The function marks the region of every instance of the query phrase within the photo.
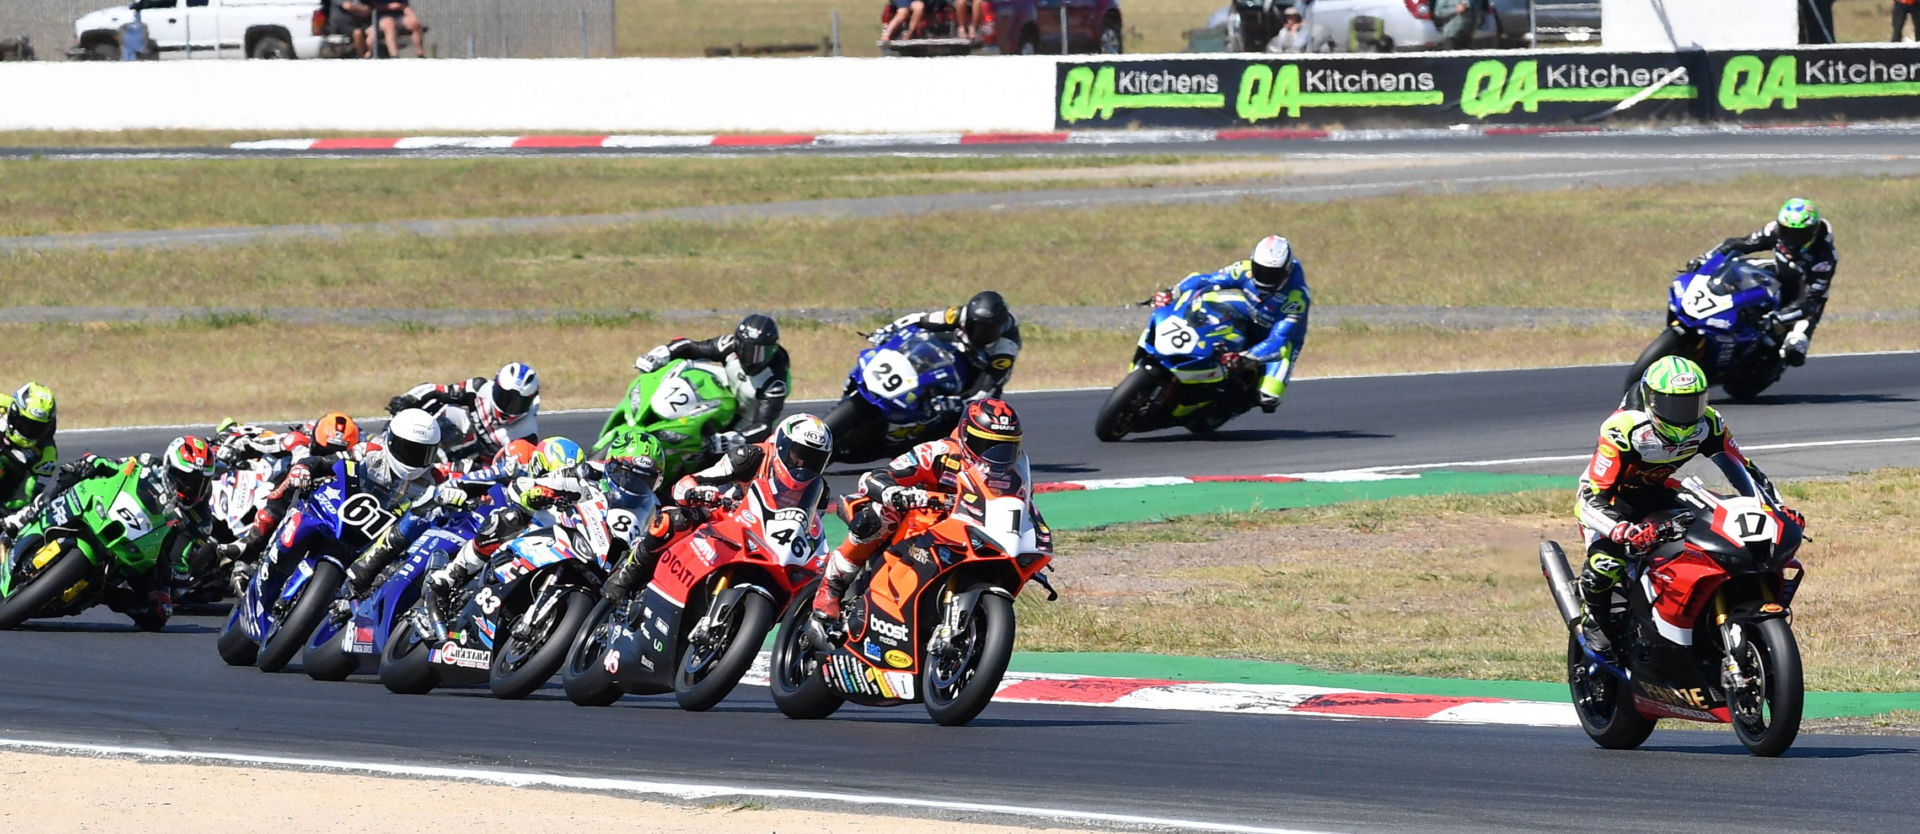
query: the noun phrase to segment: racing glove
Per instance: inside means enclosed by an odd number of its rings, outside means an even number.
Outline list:
[[[1619,522],[1608,535],[1609,539],[1616,543],[1627,545],[1633,548],[1643,550],[1652,546],[1658,538],[1658,530],[1654,525],[1644,522]]]
[[[270,497],[278,497],[289,490],[297,492],[306,489],[313,481],[311,470],[305,464],[295,464],[288,471],[283,479],[279,488],[274,491]]]
[[[556,504],[560,495],[553,488],[542,485],[535,485],[520,496],[520,504],[528,509],[537,511],[550,508]]]
[[[718,433],[708,437],[704,444],[705,451],[715,454],[725,454],[735,449],[749,445],[740,432],[728,431]]]
[[[650,373],[657,370],[667,364],[671,359],[669,351],[665,345],[661,345],[637,357],[634,363],[635,369],[642,373]]]
[[[1777,509],[1780,514],[1791,520],[1794,524],[1803,528],[1807,525],[1805,518],[1801,513],[1794,509],[1780,504]]]
[[[390,415],[396,415],[402,411],[420,406],[421,402],[418,398],[408,394],[403,394],[391,398],[387,406],[387,410]]]
[[[903,512],[915,509],[936,507],[943,503],[923,488],[892,486],[882,490],[881,502],[894,510]]]
[[[1167,290],[1162,290],[1154,293],[1150,300],[1151,307],[1160,308],[1167,306],[1172,303],[1172,293]]]
[[[930,407],[935,414],[943,415],[957,413],[963,410],[966,404],[965,400],[958,396],[936,396],[930,402]]]
[[[464,507],[469,502],[469,497],[464,489],[456,484],[443,484],[436,488],[434,499],[439,506],[454,508]]]
[[[896,333],[898,328],[891,322],[878,328],[868,335],[867,339],[870,344],[879,345],[886,341]]]
[[[681,503],[702,506],[724,506],[728,501],[723,490],[719,487],[708,485],[697,485],[686,490]]]

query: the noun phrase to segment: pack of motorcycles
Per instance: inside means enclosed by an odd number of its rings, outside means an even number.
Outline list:
[[[1046,585],[1052,535],[1031,504],[1033,483],[1024,456],[1014,468],[960,472],[948,509],[913,510],[851,588],[838,624],[811,617],[811,599],[829,548],[821,526],[822,480],[796,491],[757,479],[663,547],[649,585],[618,603],[600,597],[600,586],[617,561],[641,540],[649,521],[594,497],[550,509],[446,600],[423,592],[424,577],[468,545],[488,512],[508,501],[498,486],[468,507],[434,509],[429,528],[362,598],[343,602],[345,568],[396,520],[360,488],[353,463],[341,462],[298,502],[235,603],[215,644],[225,662],[276,671],[295,660],[318,681],[372,672],[393,692],[424,694],[441,685],[485,682],[498,698],[523,698],[559,673],[570,701],[602,707],[627,694],[671,694],[689,711],[717,705],[750,672],[770,631],[776,635],[766,673],[776,706],[794,718],[824,718],[845,702],[885,706],[919,703],[941,724],[965,724],[986,707],[1004,674],[1014,640],[1013,601],[1029,582]],[[1568,679],[1580,722],[1603,747],[1634,747],[1661,717],[1730,723],[1749,750],[1775,756],[1790,745],[1800,723],[1801,675],[1786,608],[1800,579],[1799,530],[1730,474],[1735,494],[1722,496],[1690,480],[1681,497],[1694,509],[1662,517],[1662,539],[1615,597],[1628,638],[1606,653],[1591,650],[1579,632],[1577,590],[1558,544],[1542,544],[1541,566],[1569,630]],[[73,486],[16,537],[0,577],[0,629],[34,618],[75,615],[125,587],[124,577],[152,569],[165,523],[156,491],[129,471]],[[1185,295],[1151,312],[1128,371],[1095,418],[1101,441],[1173,426],[1209,433],[1254,404],[1250,383],[1219,360],[1259,336],[1231,312],[1246,307],[1215,295]],[[1674,278],[1667,323],[1628,378],[1662,355],[1687,355],[1736,398],[1752,397],[1780,377],[1780,286],[1768,266],[1720,255]],[[955,418],[934,403],[965,390],[973,370],[945,335],[907,327],[858,354],[839,403],[825,416],[843,464],[884,459],[951,430]],[[705,463],[701,442],[746,406],[721,365],[677,359],[635,379],[592,445],[596,455],[645,450],[660,459],[665,484]],[[222,468],[211,503],[221,523],[245,530],[277,476],[269,462]]]

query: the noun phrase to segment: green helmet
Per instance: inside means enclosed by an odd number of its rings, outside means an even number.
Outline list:
[[[22,447],[39,448],[52,441],[57,423],[57,408],[52,392],[44,386],[34,382],[28,382],[15,391],[4,413],[6,440]]]
[[[1780,240],[1795,249],[1804,249],[1812,243],[1817,234],[1821,219],[1817,206],[1811,201],[1801,198],[1791,198],[1784,203],[1777,217],[1777,235]]]
[[[1665,356],[1654,362],[1643,374],[1640,393],[1645,408],[1652,417],[1655,430],[1667,441],[1677,444],[1690,437],[1705,414],[1709,382],[1703,370],[1692,360],[1676,356]]]

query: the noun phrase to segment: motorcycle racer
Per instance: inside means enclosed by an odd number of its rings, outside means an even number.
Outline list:
[[[1580,576],[1584,615],[1582,629],[1590,648],[1605,653],[1611,646],[1611,593],[1624,576],[1630,549],[1643,550],[1656,543],[1658,528],[1642,520],[1650,513],[1680,507],[1672,474],[1697,455],[1723,454],[1745,468],[1764,491],[1767,501],[1798,524],[1805,525],[1803,516],[1782,504],[1766,476],[1741,453],[1720,414],[1706,404],[1709,381],[1696,362],[1668,355],[1651,364],[1636,387],[1602,426],[1597,447],[1579,481],[1577,512],[1585,534],[1588,558]]]
[[[444,601],[453,589],[465,584],[499,548],[529,528],[539,514],[563,502],[577,502],[597,495],[605,495],[608,507],[632,511],[636,524],[649,525],[659,500],[653,492],[659,478],[656,461],[642,456],[621,456],[602,461],[586,461],[578,444],[566,438],[551,438],[543,442],[532,467],[542,475],[517,477],[507,491],[514,503],[491,512],[474,538],[444,567],[427,575],[427,589]]]
[[[348,597],[357,598],[364,597],[382,571],[411,547],[416,540],[430,528],[429,517],[433,509],[466,507],[473,499],[472,489],[483,491],[493,484],[510,481],[524,474],[543,474],[541,447],[553,449],[572,442],[563,438],[551,438],[537,446],[523,439],[514,441],[499,452],[488,467],[463,473],[441,473],[446,479],[436,487],[429,500],[409,505],[377,540],[347,568]],[[558,451],[549,455],[548,460],[566,454]]]
[[[493,378],[475,377],[465,381],[446,385],[423,383],[391,399],[388,404],[389,413],[397,414],[406,409],[423,408],[440,419],[447,460],[458,463],[476,460],[489,460],[503,447],[517,439],[538,439],[538,420],[540,381],[534,369],[524,363],[514,362],[502,366]]]
[[[880,345],[900,330],[913,326],[930,332],[951,334],[963,361],[973,370],[967,387],[956,396],[936,398],[935,409],[949,415],[958,412],[970,401],[1000,396],[1009,380],[1022,345],[1018,324],[1000,293],[990,290],[977,293],[963,305],[903,316],[869,334],[870,344]]]
[[[832,452],[832,434],[824,422],[810,414],[792,415],[779,423],[770,440],[732,450],[708,468],[682,477],[673,485],[672,496],[677,506],[660,509],[647,529],[644,545],[620,563],[602,587],[602,595],[615,603],[623,601],[631,590],[649,581],[660,549],[676,534],[707,521],[706,508],[732,501],[738,484],[759,480],[769,481],[779,493],[793,494],[803,492],[811,482],[821,477]]]
[[[854,577],[874,555],[884,548],[907,510],[942,506],[946,500],[927,488],[953,484],[956,472],[971,463],[1010,467],[1019,459],[1022,430],[1017,414],[1005,400],[989,398],[971,402],[951,436],[924,443],[893,459],[887,466],[862,475],[859,493],[844,500],[850,513],[847,538],[830,556],[813,603],[815,616],[833,622],[841,615],[841,600]]]
[[[11,396],[0,394],[0,510],[13,514],[8,519],[16,530],[26,519],[20,513],[42,490],[42,481],[54,475],[58,456],[54,440],[57,423],[57,406],[51,391],[39,383],[29,382],[19,387]]]
[[[680,338],[655,347],[635,359],[634,367],[642,373],[652,373],[675,359],[694,359],[714,362],[725,366],[730,383],[740,398],[753,400],[753,408],[736,410],[733,425],[707,439],[707,452],[720,455],[766,440],[772,433],[791,389],[790,355],[780,344],[777,323],[768,315],[752,314],[743,318],[732,333],[698,341]]]
[[[120,460],[89,454],[58,467],[52,488],[43,492],[22,510],[22,522],[39,514],[58,496],[85,479],[118,474],[130,465],[135,466],[142,484],[152,484],[152,494],[159,496],[168,529],[151,574],[123,576],[132,590],[131,597],[109,591],[105,601],[111,610],[133,616],[143,629],[158,630],[171,617],[173,597],[183,594],[192,579],[189,558],[195,543],[211,537],[214,519],[208,503],[214,471],[214,454],[208,442],[194,435],[175,439],[159,459],[148,453]],[[0,523],[0,537],[10,542],[21,525],[11,517]]]
[[[1259,240],[1248,259],[1233,263],[1213,273],[1193,273],[1170,289],[1156,292],[1150,301],[1154,307],[1163,307],[1185,293],[1232,289],[1244,291],[1256,301],[1250,316],[1256,327],[1266,328],[1265,334],[1247,334],[1255,343],[1242,353],[1223,356],[1223,364],[1239,374],[1257,376],[1258,405],[1265,413],[1273,413],[1279,407],[1294,367],[1305,345],[1311,302],[1310,293],[1303,270],[1286,238],[1275,235]]]
[[[1775,275],[1782,284],[1782,300],[1778,314],[1790,321],[1799,313],[1783,341],[1781,356],[1789,366],[1803,365],[1810,346],[1810,338],[1823,313],[1837,265],[1837,254],[1831,222],[1823,217],[1814,202],[1801,198],[1791,198],[1785,202],[1774,220],[1748,236],[1730,238],[1704,255],[1700,260],[1722,253],[1747,254],[1768,250],[1773,252]],[[1695,261],[1690,267],[1697,268],[1700,261]]]

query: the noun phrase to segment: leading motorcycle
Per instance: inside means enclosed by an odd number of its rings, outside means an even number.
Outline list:
[[[1242,352],[1252,343],[1254,300],[1238,289],[1184,291],[1167,305],[1153,309],[1138,343],[1129,373],[1113,390],[1095,418],[1095,437],[1104,442],[1114,442],[1129,434],[1181,426],[1199,435],[1211,432],[1258,404],[1257,393],[1244,378],[1225,365],[1227,355]]]
[[[1600,747],[1629,750],[1643,743],[1661,717],[1732,725],[1740,742],[1756,756],[1778,756],[1791,746],[1800,726],[1804,696],[1802,669],[1789,607],[1805,572],[1795,556],[1804,539],[1802,530],[1736,460],[1718,454],[1712,459],[1732,485],[1732,494],[1715,493],[1694,476],[1683,482],[1677,497],[1687,508],[1654,513],[1647,520],[1659,529],[1658,543],[1646,552],[1634,554],[1627,577],[1613,594],[1611,622],[1624,624],[1608,653],[1595,652],[1583,635],[1579,591],[1562,548],[1551,540],[1540,545],[1539,559],[1556,607],[1569,629],[1567,653],[1568,681],[1575,711],[1584,730]]]

